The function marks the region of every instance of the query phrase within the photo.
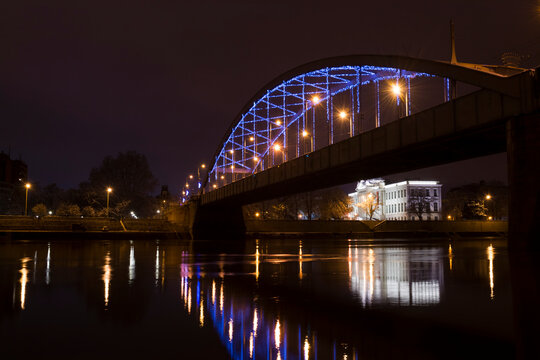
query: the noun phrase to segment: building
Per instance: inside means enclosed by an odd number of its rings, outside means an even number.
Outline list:
[[[355,192],[348,195],[352,200],[353,211],[349,215],[350,219],[365,220],[420,220],[441,220],[442,218],[442,195],[441,191],[442,185],[437,181],[404,181],[386,185],[384,180],[380,179],[372,179],[370,180],[362,180],[358,182]]]
[[[23,184],[27,181],[27,166],[23,161],[11,159],[9,155],[2,152],[0,152],[0,213],[3,214],[8,213],[12,202],[13,197],[17,189],[22,189]]]

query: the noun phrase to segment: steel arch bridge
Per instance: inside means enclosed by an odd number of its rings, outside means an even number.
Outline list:
[[[303,65],[283,74],[262,88],[244,107],[226,133],[214,155],[203,182],[198,185],[205,193],[243,178],[364,132],[438,104],[456,98],[456,81],[482,88],[503,92],[508,91],[508,86],[499,81],[525,70],[516,68],[459,63],[455,64],[397,56],[358,55],[325,59]],[[437,93],[437,102],[423,107],[417,104],[417,98],[426,96],[431,98]],[[183,202],[190,196],[189,184],[185,185]],[[416,86],[424,79],[430,79],[431,84]],[[424,92],[410,91],[416,87],[424,87]]]

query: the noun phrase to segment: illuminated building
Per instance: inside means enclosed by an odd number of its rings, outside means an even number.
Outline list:
[[[419,216],[422,216],[422,220],[442,220],[442,185],[437,181],[404,181],[386,185],[384,180],[380,179],[372,179],[370,180],[362,180],[358,182],[355,192],[348,195],[352,200],[353,211],[349,214],[351,219],[362,220],[370,219],[370,212],[372,213],[371,220],[419,220]]]

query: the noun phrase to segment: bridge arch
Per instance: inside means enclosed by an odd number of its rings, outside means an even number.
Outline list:
[[[349,121],[349,137],[359,133],[356,123],[361,108],[360,95],[362,86],[369,85],[376,89],[375,127],[380,125],[380,82],[393,81],[403,87],[402,93],[395,96],[397,106],[403,107],[400,116],[411,115],[410,80],[421,77],[439,77],[444,79],[444,100],[452,99],[452,83],[458,81],[482,88],[508,93],[507,77],[518,71],[499,67],[459,64],[397,56],[371,55],[356,55],[323,59],[302,65],[284,73],[271,81],[258,91],[241,110],[227,131],[216,151],[203,186],[208,190],[219,187],[235,180],[315,150],[320,143],[328,145],[334,142],[334,98],[341,94],[350,93],[349,109],[343,113]],[[320,126],[326,126],[328,138],[321,142],[316,133]],[[326,118],[322,120],[322,125],[317,123],[316,117],[326,109]]]

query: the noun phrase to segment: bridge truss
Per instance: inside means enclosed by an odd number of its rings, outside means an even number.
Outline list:
[[[435,78],[431,74],[390,67],[364,65],[327,67],[297,75],[265,91],[233,124],[216,152],[212,164],[207,169],[205,181],[199,181],[196,190],[210,191],[240,179],[319,149],[401,117],[409,115],[416,111],[411,94],[411,81],[420,78]],[[442,88],[440,101],[447,101],[455,96],[455,83],[446,78],[440,78],[439,88]],[[187,183],[183,192],[184,200],[195,192]]]

